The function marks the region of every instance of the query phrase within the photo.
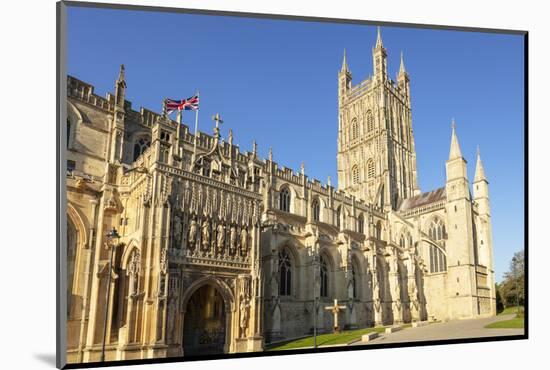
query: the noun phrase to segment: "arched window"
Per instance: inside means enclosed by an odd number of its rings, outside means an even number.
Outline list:
[[[442,272],[446,271],[447,267],[446,262],[446,257],[444,253],[438,248],[433,245],[430,245],[429,253],[430,257],[430,272],[433,273]]]
[[[357,138],[358,136],[358,125],[357,120],[355,117],[352,121],[351,126],[351,139],[353,140]]]
[[[382,232],[382,226],[380,221],[378,221],[376,225],[375,230],[376,238],[380,240],[381,240]]]
[[[329,278],[329,272],[328,263],[325,257],[321,255],[320,262],[320,280],[321,284],[320,289],[321,287],[320,296],[323,297],[328,297],[329,289],[328,290]]]
[[[279,205],[279,209],[286,212],[290,212],[290,203],[291,197],[289,189],[285,187],[280,192]]]
[[[354,165],[352,168],[352,183],[354,184],[358,184],[359,182],[359,170],[357,165]]]
[[[432,240],[441,240],[446,239],[446,233],[445,226],[442,220],[438,218],[435,218],[430,224],[428,232],[428,234]]]
[[[286,249],[282,249],[279,253],[279,272],[280,276],[279,283],[279,295],[283,296],[287,296],[291,295],[291,288],[292,276],[291,269],[292,265],[291,264],[291,260],[288,252]]]
[[[67,119],[67,139],[66,137],[67,149],[69,146],[71,130],[71,123],[68,117]]]
[[[319,201],[318,199],[314,199],[312,205],[312,210],[313,220],[316,221],[320,221],[320,208]]]
[[[367,130],[369,133],[373,131],[374,129],[374,117],[372,113],[373,112],[369,110],[367,113]]]
[[[141,138],[141,139],[137,141],[134,145],[134,149],[133,158],[134,161],[138,159],[141,154],[150,146],[150,142],[149,140],[145,138]]]
[[[374,161],[371,159],[369,159],[367,163],[367,176],[369,180],[370,180],[374,179],[375,175],[375,170]]]
[[[336,216],[335,214],[336,220],[336,225],[338,229],[340,229],[341,223],[341,206],[339,206],[336,211]]]
[[[357,232],[363,234],[364,232],[364,219],[363,214],[360,214],[357,219]]]

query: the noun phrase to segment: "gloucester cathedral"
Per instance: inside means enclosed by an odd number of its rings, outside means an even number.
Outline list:
[[[94,94],[94,87],[69,75],[67,82],[67,175],[67,362],[80,362],[261,351],[271,342],[311,334],[315,326],[319,333],[332,330],[334,315],[325,309],[336,301],[343,307],[337,319],[341,328],[348,329],[430,320],[446,320],[495,315],[493,254],[488,182],[478,151],[475,174],[471,186],[453,122],[445,180],[441,188],[422,192],[417,183],[416,154],[412,125],[410,80],[402,59],[395,82],[387,75],[387,54],[379,32],[373,51],[373,76],[355,85],[345,55],[338,76],[337,186],[308,178],[304,165],[298,172],[276,163],[277,143],[266,158],[259,158],[255,142],[251,151],[241,152],[231,132],[223,140],[220,135],[220,115],[215,116],[212,133],[193,132],[180,120],[142,108],[136,111],[125,97],[127,87],[124,66],[120,70],[113,92],[103,97]]]

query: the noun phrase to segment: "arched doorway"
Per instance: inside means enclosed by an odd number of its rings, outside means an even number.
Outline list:
[[[196,290],[192,295],[188,301],[185,312],[183,340],[184,354],[186,356],[206,355],[211,354],[223,353],[226,339],[226,309],[223,297],[220,293],[214,286],[207,284]]]

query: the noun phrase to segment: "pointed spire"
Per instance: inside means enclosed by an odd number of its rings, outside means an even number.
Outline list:
[[[346,54],[346,50],[344,47],[343,59],[342,63],[341,72],[349,72],[349,68],[347,62]]]
[[[460,147],[457,136],[456,137],[455,121],[453,117],[451,127],[452,125],[452,131],[451,144],[450,149],[449,160],[458,158],[462,158],[462,155]]]
[[[383,43],[382,42],[380,26],[378,26],[377,29],[377,36],[376,47],[383,47]]]
[[[124,64],[121,64],[120,66],[118,79],[117,82],[124,82],[125,80],[125,69]]]
[[[403,52],[401,50],[400,63],[399,74],[407,73],[406,72],[404,62],[403,56]]]
[[[483,180],[487,181],[483,165],[481,160],[479,146],[477,148],[477,156],[476,169],[475,173],[474,182],[483,181]]]
[[[330,188],[331,184],[331,176],[329,175],[327,179],[327,186],[329,186]]]
[[[253,141],[253,157],[255,158],[257,155],[257,143],[255,139]]]

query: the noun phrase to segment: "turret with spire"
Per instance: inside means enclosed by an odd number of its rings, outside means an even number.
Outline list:
[[[339,103],[342,104],[347,91],[351,89],[352,75],[348,65],[347,60],[346,49],[344,49],[342,64],[341,68],[338,75],[339,79],[338,78],[339,84]]]
[[[456,125],[453,118],[451,125],[452,129],[450,149],[449,154],[449,158],[446,163],[447,193],[447,197],[452,199],[457,198],[470,198],[467,175],[467,162],[462,155],[456,132]]]
[[[404,60],[403,56],[403,52],[401,52],[400,59],[400,66],[399,71],[397,77],[398,87],[401,92],[406,96],[407,100],[407,101],[410,105],[410,79],[408,74],[405,68]]]
[[[474,199],[478,204],[479,214],[490,215],[488,180],[486,176],[482,161],[481,159],[479,147],[478,146],[476,156],[476,167],[473,185],[473,191]]]
[[[376,81],[381,82],[386,81],[387,77],[387,52],[383,45],[380,27],[378,27],[377,32],[377,38],[375,46],[372,51],[373,57],[373,65],[374,77]]]

